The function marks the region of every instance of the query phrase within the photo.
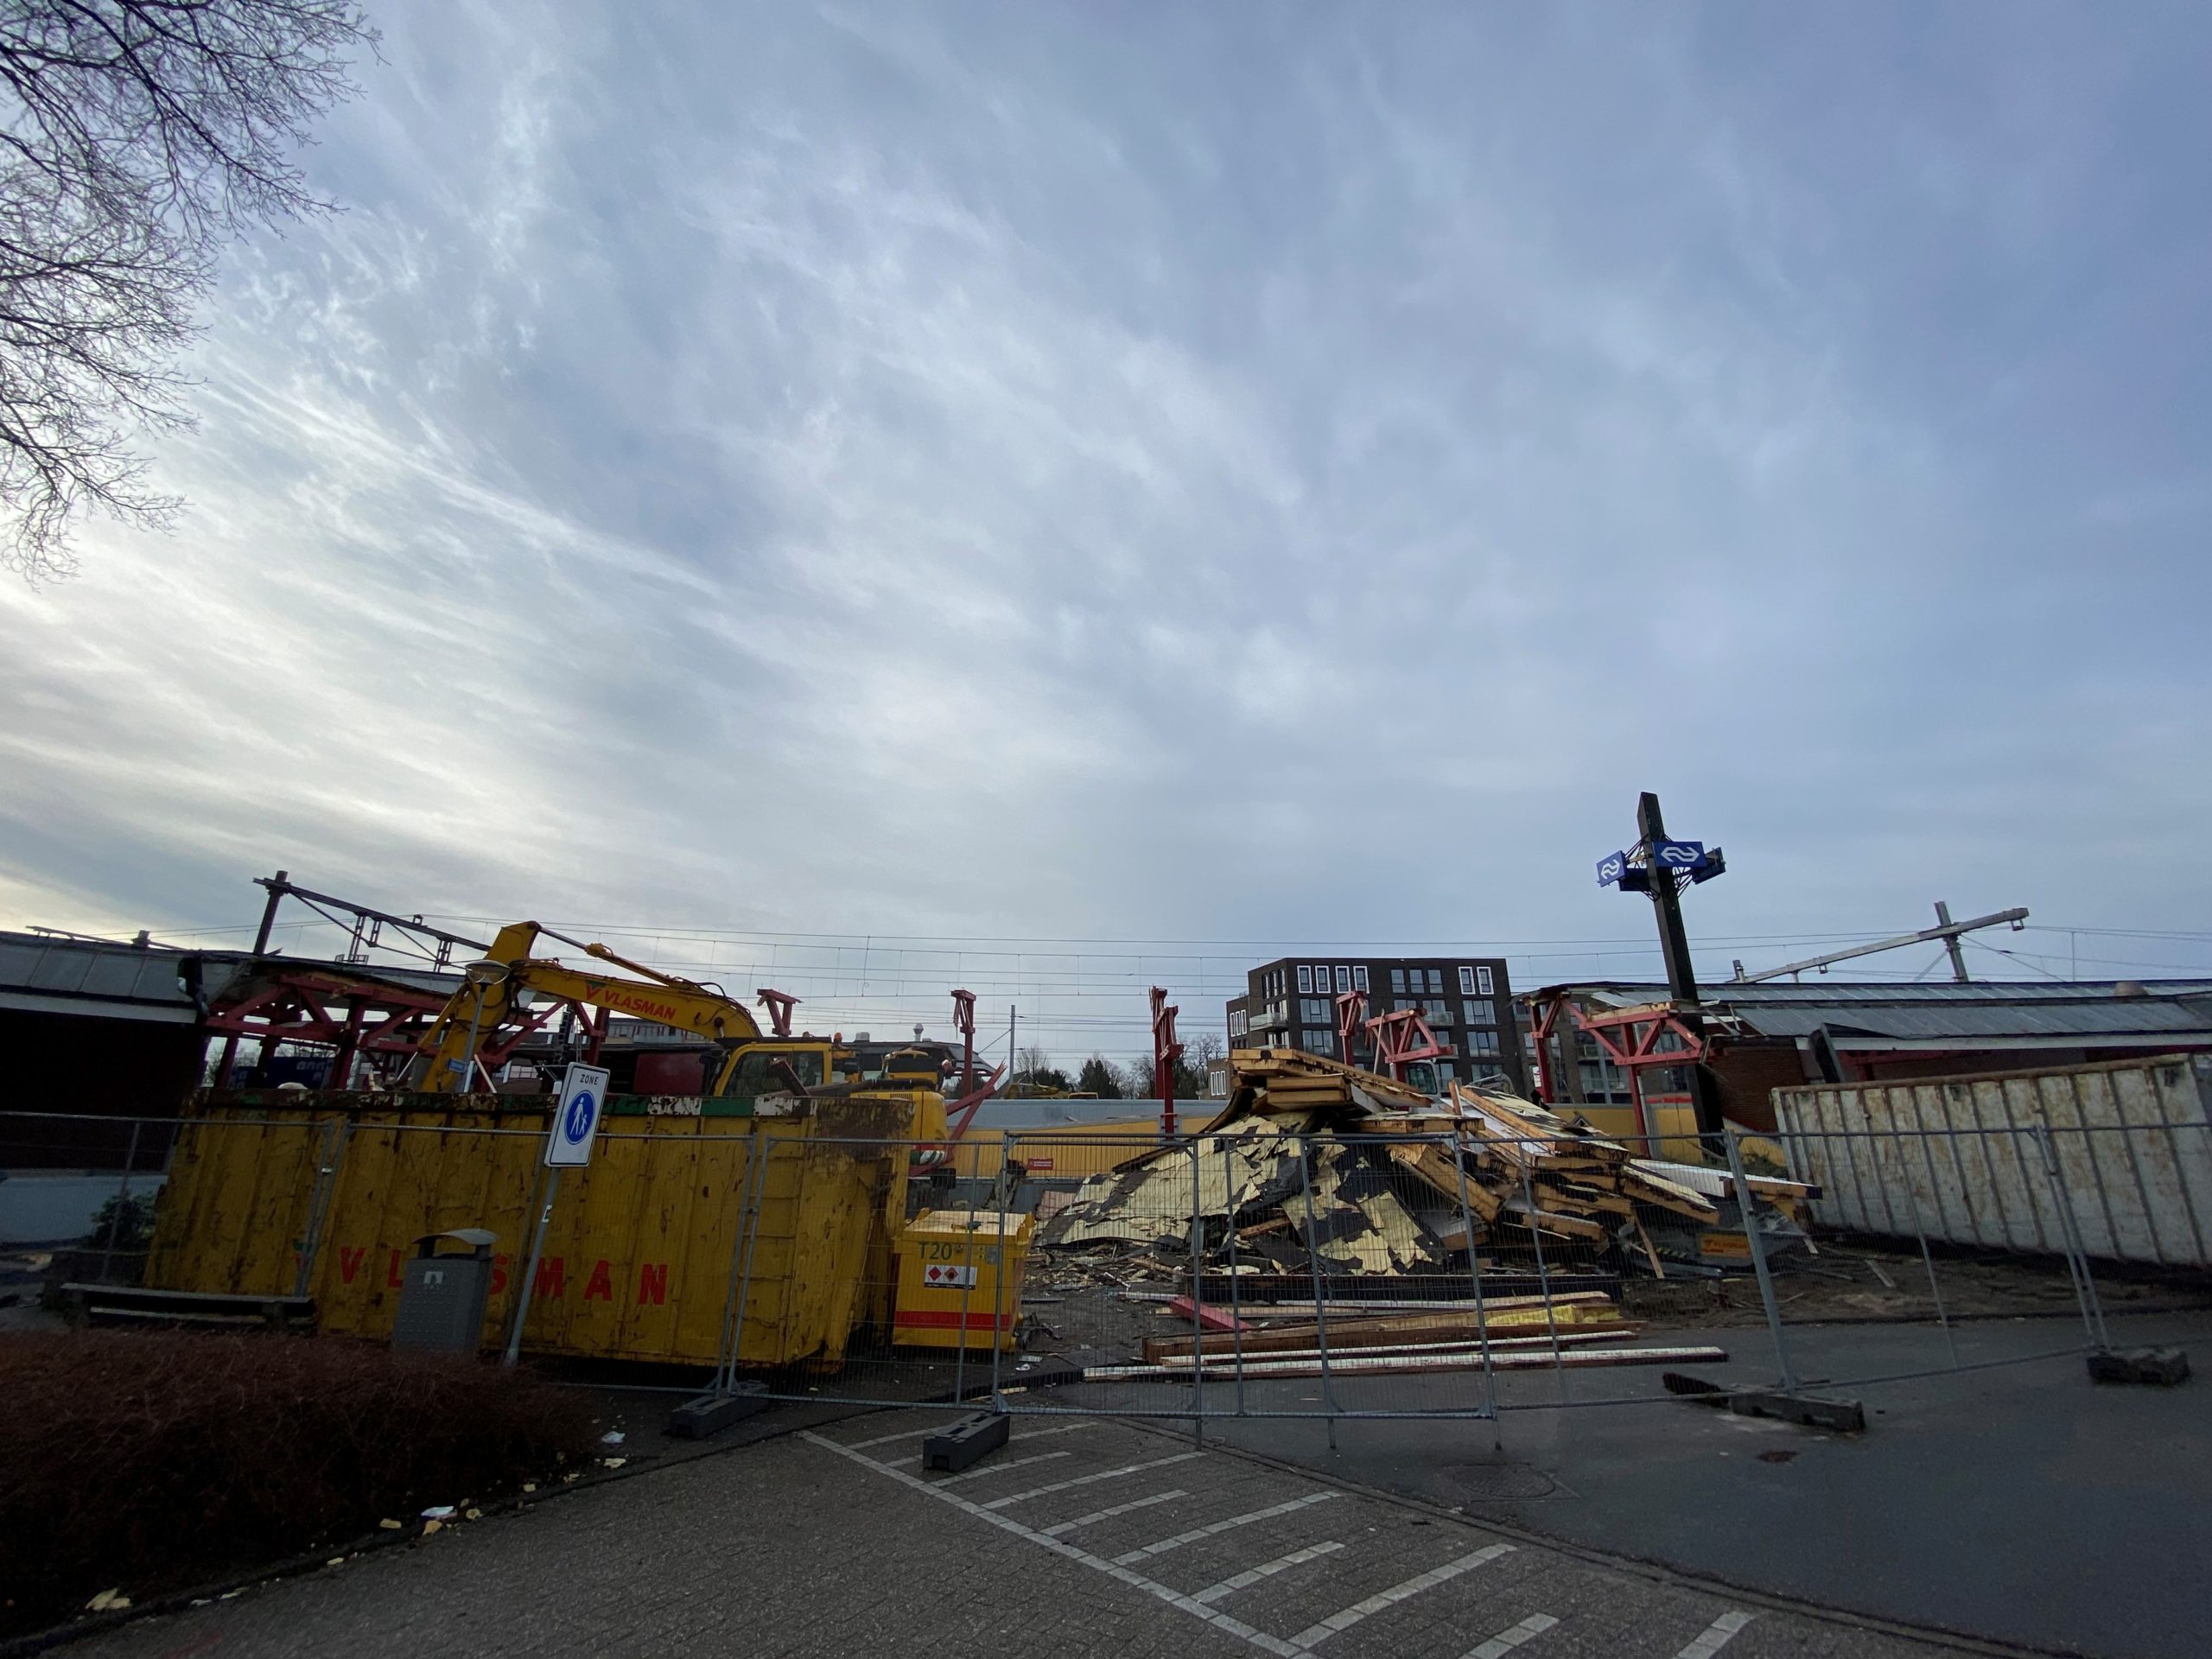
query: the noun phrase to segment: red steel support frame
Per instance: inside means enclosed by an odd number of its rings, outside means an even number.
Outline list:
[[[1709,1052],[1706,1034],[1698,1026],[1684,1021],[1673,1003],[1656,1003],[1594,1014],[1587,1014],[1565,993],[1552,997],[1535,1024],[1541,1087],[1547,1105],[1558,1105],[1558,1081],[1552,1074],[1550,1040],[1563,1007],[1579,1032],[1588,1033],[1615,1065],[1628,1076],[1638,1135],[1648,1137],[1650,1134],[1641,1073],[1649,1067],[1693,1065],[1705,1062]],[[1680,1046],[1661,1049],[1657,1045],[1670,1033]]]
[[[964,1135],[981,1105],[996,1092],[1001,1079],[1008,1074],[1010,1065],[1001,1065],[979,1084],[976,1081],[974,1043],[975,1029],[975,995],[962,988],[951,992],[955,1006],[954,1023],[964,1039],[957,1096],[946,1103],[948,1127],[947,1147],[958,1142]]]
[[[1418,1009],[1408,1008],[1366,1020],[1365,1027],[1376,1043],[1376,1069],[1405,1083],[1408,1067],[1412,1062],[1449,1057],[1456,1052],[1449,1046],[1440,1042]]]
[[[756,990],[757,1005],[767,1010],[770,1017],[772,1035],[778,1038],[788,1038],[791,1035],[791,1014],[800,999],[772,988],[762,988]]]
[[[334,1050],[329,1089],[341,1088],[355,1056],[388,1063],[398,1072],[418,1054],[423,1033],[449,1001],[444,996],[365,976],[357,977],[327,969],[265,968],[255,976],[257,982],[240,998],[210,1008],[207,1029],[232,1040],[245,1037],[261,1043],[264,1058],[283,1043],[307,1044]],[[573,1007],[588,1034],[588,1058],[595,1063],[610,1027],[607,1015],[585,1005],[550,997],[496,1032],[485,1033],[476,1054],[486,1074],[506,1064],[521,1044],[563,1008]],[[344,1007],[343,1018],[333,1015],[334,1006]]]
[[[334,1049],[332,1087],[339,1087],[356,1055],[404,1062],[416,1053],[423,1028],[445,1005],[445,997],[387,982],[310,969],[264,969],[256,976],[257,983],[238,999],[211,1007],[206,1022],[208,1031],[226,1036],[227,1049],[243,1037],[261,1044],[265,1059],[281,1042],[304,1043]],[[346,1009],[342,1020],[331,1014],[334,1004]]]
[[[954,1007],[954,1026],[963,1039],[963,1052],[959,1078],[958,1091],[963,1097],[973,1087],[975,1050],[975,995],[964,989],[956,989],[951,992]]]
[[[1162,1137],[1173,1139],[1178,1132],[1174,1101],[1175,1065],[1185,1050],[1175,1035],[1175,1019],[1180,1009],[1166,1004],[1166,990],[1156,986],[1149,990],[1154,1044],[1154,1073],[1155,1090],[1162,1100]]]
[[[1355,1039],[1366,1022],[1368,1004],[1366,995],[1355,989],[1337,995],[1334,1000],[1337,1011],[1337,1027],[1339,1044],[1339,1060],[1347,1066],[1354,1066]]]

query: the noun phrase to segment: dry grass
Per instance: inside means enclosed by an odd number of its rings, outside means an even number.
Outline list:
[[[345,1340],[188,1333],[70,1332],[0,1337],[0,1632],[37,1628],[75,1611],[100,1590],[118,1587],[137,1599],[359,1535],[385,1516],[410,1520],[429,1504],[484,1499],[589,1452],[594,1427],[591,1402],[577,1393],[476,1362],[405,1354]]]

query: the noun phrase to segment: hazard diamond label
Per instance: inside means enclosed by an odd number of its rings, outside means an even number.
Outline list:
[[[976,1282],[976,1268],[972,1266],[932,1263],[924,1268],[925,1285],[939,1287],[972,1287]]]

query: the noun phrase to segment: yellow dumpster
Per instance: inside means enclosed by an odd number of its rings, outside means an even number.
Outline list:
[[[942,1348],[988,1348],[995,1339],[1003,1351],[1014,1347],[1022,1281],[1035,1221],[1028,1214],[994,1211],[923,1211],[906,1226],[899,1244],[899,1266],[893,1323],[894,1342],[906,1345]]]
[[[523,1337],[525,1352],[666,1363],[713,1363],[740,1306],[739,1365],[836,1370],[855,1329],[879,1328],[890,1313],[882,1296],[904,1205],[909,1106],[900,1099],[805,1100],[779,1116],[663,1115],[616,1096],[588,1166],[566,1172],[551,1209]],[[404,1257],[420,1236],[467,1225],[496,1235],[482,1344],[496,1350],[514,1314],[533,1226],[543,1199],[547,1096],[206,1094],[182,1123],[157,1210],[145,1284],[184,1292],[312,1295],[321,1332],[384,1340],[391,1329]]]

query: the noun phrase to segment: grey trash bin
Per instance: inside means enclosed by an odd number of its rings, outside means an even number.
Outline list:
[[[394,1348],[473,1355],[479,1351],[493,1268],[492,1249],[498,1236],[483,1229],[461,1229],[425,1236],[416,1241],[416,1255],[404,1263],[391,1344]],[[468,1254],[438,1254],[438,1246],[448,1240],[470,1247]]]

